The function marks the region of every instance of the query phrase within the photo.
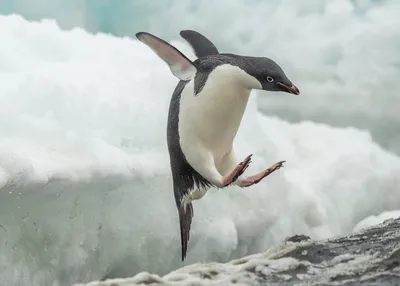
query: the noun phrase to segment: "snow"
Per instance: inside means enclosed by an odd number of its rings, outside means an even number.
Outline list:
[[[340,285],[352,283],[376,283],[381,284],[394,283],[400,279],[398,263],[396,257],[399,251],[398,241],[399,237],[399,220],[390,219],[383,223],[360,232],[324,240],[314,241],[308,238],[295,242],[291,240],[297,237],[291,237],[261,253],[247,256],[225,263],[198,263],[183,267],[163,276],[158,275],[147,272],[141,272],[130,278],[107,279],[100,281],[94,281],[86,284],[78,283],[73,286],[85,286],[160,285],[179,285],[183,286],[198,285],[278,285],[286,284],[295,285]]]
[[[294,250],[299,247],[310,245],[310,242],[293,244],[282,244],[277,247],[272,248],[264,253],[256,254],[223,264],[219,263],[197,264],[190,265],[172,272],[162,277],[148,272],[142,272],[130,278],[122,279],[114,279],[102,282],[94,281],[84,286],[113,285],[119,286],[126,285],[140,285],[154,283],[160,283],[159,285],[186,285],[213,285],[248,285],[254,282],[257,276],[256,273],[262,273],[262,275],[270,275],[277,272],[295,269],[301,265],[306,264],[307,266],[311,263],[300,261],[291,257],[287,257],[276,259],[271,259],[276,256],[284,254]],[[83,284],[76,284],[73,286],[83,286]]]
[[[101,34],[90,34],[79,28],[64,32],[51,20],[30,23],[19,16],[0,16],[0,36],[3,43],[0,48],[0,220],[0,280],[12,285],[61,285],[102,279],[106,277],[127,277],[143,271],[163,275],[181,266],[178,220],[174,204],[165,135],[166,119],[170,96],[177,82],[168,69],[146,46],[136,40]],[[194,217],[186,264],[213,261],[224,262],[262,251],[295,233],[304,233],[317,240],[348,232],[362,219],[370,215],[397,208],[400,203],[400,157],[386,150],[374,141],[369,132],[352,127],[340,128],[308,121],[291,123],[277,117],[265,116],[257,111],[257,97],[274,98],[271,93],[253,93],[235,144],[239,158],[253,153],[253,162],[247,171],[250,175],[281,160],[287,160],[285,167],[261,183],[247,190],[232,188],[211,191],[194,205]],[[284,99],[292,105],[314,104],[301,80],[296,80],[302,94],[298,97],[287,95]],[[185,43],[173,41],[186,55],[192,52]],[[298,262],[287,259],[279,262],[288,266]],[[321,97],[325,87],[320,86]]]
[[[370,227],[373,226],[380,224],[387,220],[392,219],[399,218],[400,216],[400,210],[393,210],[391,211],[385,211],[377,215],[373,215],[369,216],[362,220],[354,227],[353,232],[357,232]]]

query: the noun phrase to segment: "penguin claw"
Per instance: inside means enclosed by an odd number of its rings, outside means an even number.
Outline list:
[[[253,154],[249,154],[251,155],[247,156],[245,160],[244,160],[236,166],[234,170],[228,175],[224,177],[223,182],[223,187],[225,187],[231,184],[237,180],[244,172],[249,166],[249,165],[251,162],[251,158]]]
[[[263,179],[275,171],[281,168],[286,161],[280,161],[271,166],[265,170],[255,175],[248,177],[245,178],[239,181],[238,184],[241,187],[248,187],[258,183]]]

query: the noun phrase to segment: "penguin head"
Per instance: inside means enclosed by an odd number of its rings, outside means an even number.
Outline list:
[[[271,59],[263,57],[251,57],[246,60],[248,65],[246,69],[248,73],[254,77],[260,82],[262,90],[271,91],[278,91],[285,92],[297,95],[301,94],[299,90],[288,78],[281,67]]]

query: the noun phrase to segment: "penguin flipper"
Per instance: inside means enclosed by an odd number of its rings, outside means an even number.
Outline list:
[[[136,37],[142,42],[152,49],[165,63],[167,63],[173,75],[182,80],[188,80],[193,79],[197,71],[197,68],[193,62],[184,55],[177,49],[165,41],[149,33],[144,32],[136,33]]]
[[[181,238],[181,258],[183,262],[186,256],[188,243],[190,235],[190,229],[193,216],[193,214],[194,216],[192,203],[188,203],[190,204],[186,204],[186,211],[184,206],[181,206],[179,209],[180,230]]]
[[[215,55],[219,54],[219,51],[211,41],[201,34],[195,31],[191,30],[183,30],[180,32],[180,36],[186,40],[191,46],[195,54],[198,58],[210,55]]]

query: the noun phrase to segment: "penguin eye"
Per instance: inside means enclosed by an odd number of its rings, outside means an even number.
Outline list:
[[[266,78],[268,82],[273,82],[274,80],[274,78],[270,76],[266,76],[268,77]]]

